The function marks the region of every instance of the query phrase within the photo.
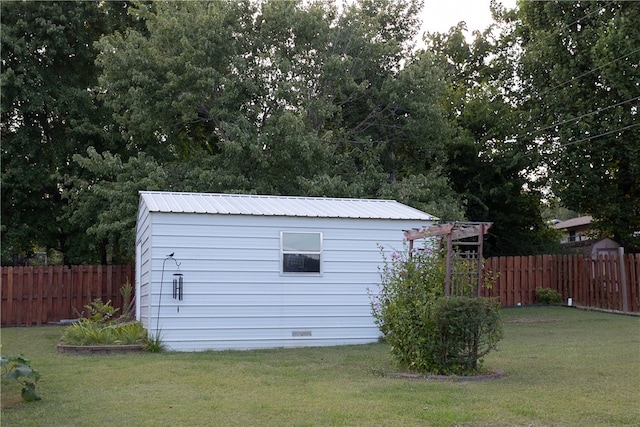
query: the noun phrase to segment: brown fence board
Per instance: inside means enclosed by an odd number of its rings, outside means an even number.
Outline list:
[[[640,312],[640,254],[628,254],[621,257],[603,257],[593,260],[576,255],[552,256],[548,255],[521,257],[498,257],[485,259],[485,267],[496,280],[492,288],[483,288],[482,295],[498,298],[502,306],[512,306],[520,303],[524,305],[536,303],[535,288],[542,287],[554,289],[561,293],[564,303],[570,297],[576,305],[617,310],[624,310],[620,269],[625,270],[627,306],[629,312]],[[76,317],[94,299],[99,298],[105,302],[111,299],[113,307],[122,307],[123,301],[120,289],[125,282],[134,283],[134,265],[108,265],[104,266],[80,266],[2,267],[0,319],[2,326],[40,325]]]
[[[2,267],[0,290],[0,318],[2,327],[40,325],[76,317],[93,299],[100,298],[105,302],[111,299],[113,307],[122,307],[121,286],[127,281],[132,282],[135,268],[131,265],[108,265],[104,266],[70,266],[12,267]]]
[[[498,298],[502,306],[512,306],[520,302],[524,305],[536,303],[535,289],[540,287],[553,289],[559,292],[566,304],[568,298],[572,298],[573,304],[619,311],[624,311],[624,298],[621,280],[621,269],[625,270],[628,312],[640,312],[640,254],[627,254],[622,256],[604,256],[594,260],[580,255],[547,255],[523,257],[495,257],[486,260],[485,267],[497,280],[493,288],[484,290],[483,295]]]
[[[636,312],[640,312],[640,254],[635,254],[633,261],[627,264],[629,269],[627,274],[628,286],[628,291],[630,294],[630,311]]]

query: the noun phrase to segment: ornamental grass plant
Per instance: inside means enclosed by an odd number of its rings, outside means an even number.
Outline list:
[[[111,306],[111,300],[105,303],[98,298],[85,307],[90,316],[82,319],[64,328],[61,342],[68,345],[86,346],[99,345],[124,345],[141,344],[148,350],[159,351],[163,348],[159,337],[152,338],[140,322],[135,321],[128,316],[124,316],[114,319],[114,315],[119,310]]]
[[[74,345],[119,345],[142,344],[146,343],[147,339],[147,332],[140,322],[114,323],[108,323],[96,322],[89,319],[81,319],[81,320],[67,327],[64,331],[62,337],[62,343]]]

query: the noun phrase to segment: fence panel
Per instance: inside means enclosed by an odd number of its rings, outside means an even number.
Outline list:
[[[120,289],[125,282],[131,283],[134,279],[134,265],[107,265],[105,266],[70,266],[12,267],[2,267],[1,282],[0,318],[2,327],[41,325],[78,316],[92,300],[99,298],[105,302],[111,299],[113,307],[122,307],[123,301]]]
[[[496,279],[493,288],[483,288],[482,295],[498,298],[503,306],[536,304],[535,289],[541,287],[554,289],[561,293],[564,303],[570,297],[576,305],[622,311],[640,312],[640,254],[628,254],[621,257],[604,257],[594,260],[576,255],[553,256],[547,255],[520,257],[498,257],[485,259],[485,269]],[[19,326],[40,325],[78,316],[92,300],[98,298],[104,301],[111,300],[114,307],[122,307],[123,301],[120,289],[125,282],[134,283],[134,265],[109,265],[104,266],[80,266],[2,267],[0,319],[2,326]]]
[[[483,295],[498,298],[502,306],[513,306],[519,302],[524,305],[536,303],[535,289],[540,287],[554,289],[560,293],[564,302],[571,298],[574,304],[590,307],[619,311],[640,312],[640,254],[628,254],[621,256],[602,256],[595,260],[579,255],[546,255],[523,257],[500,257],[490,258],[485,261],[485,269],[497,279],[492,289],[484,288]]]

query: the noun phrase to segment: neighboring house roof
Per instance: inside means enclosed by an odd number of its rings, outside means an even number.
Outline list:
[[[562,230],[585,226],[589,225],[592,221],[592,216],[584,216],[580,217],[574,218],[564,221],[558,223],[553,225],[553,229]]]
[[[436,220],[439,219],[427,213],[392,200],[307,197],[252,195],[203,193],[159,192],[140,191],[140,195],[150,212],[217,214],[240,215],[280,216],[338,218],[383,219],[422,220]]]

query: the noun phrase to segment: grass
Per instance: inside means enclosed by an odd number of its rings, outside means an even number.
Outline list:
[[[188,353],[152,353],[81,356],[56,353],[55,346],[63,332],[57,327],[7,328],[2,330],[2,354],[24,353],[43,376],[37,386],[43,401],[22,404],[16,385],[2,386],[2,426],[96,426],[119,425],[153,426],[160,425],[221,426],[248,425],[283,426],[409,426],[416,425],[449,426],[454,425],[477,426],[607,426],[640,425],[640,318],[586,311],[562,307],[504,309],[505,335],[497,351],[486,357],[485,368],[493,370],[504,370],[508,376],[497,380],[477,381],[435,381],[400,379],[390,375],[395,370],[385,344],[339,347]]]

